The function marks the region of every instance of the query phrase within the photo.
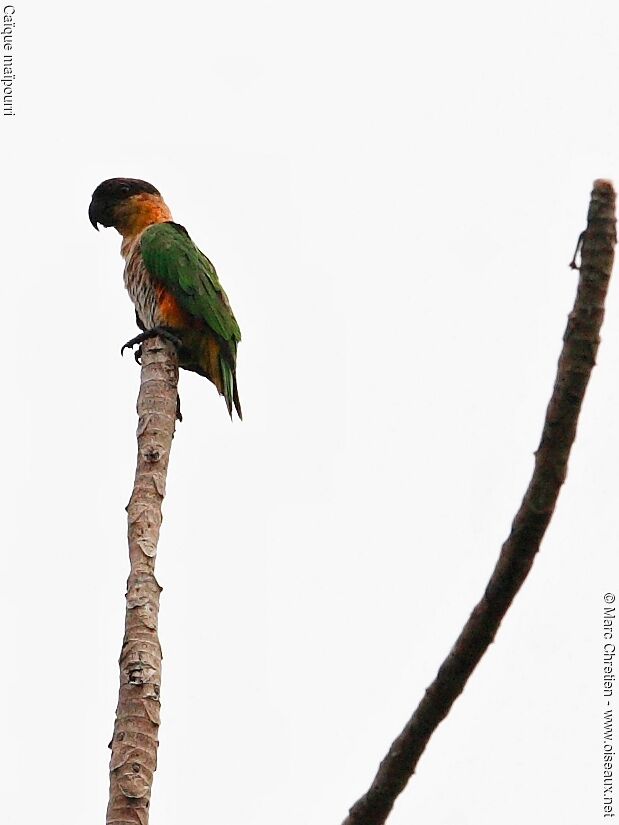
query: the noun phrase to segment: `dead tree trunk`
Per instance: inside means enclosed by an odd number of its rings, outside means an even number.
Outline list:
[[[574,307],[569,317],[552,396],[549,403],[531,480],[484,594],[412,716],[385,756],[369,789],[352,807],[343,825],[383,825],[396,799],[413,774],[418,761],[434,731],[447,714],[494,637],[504,616],[529,572],[554,510],[559,492],[566,476],[568,459],[575,436],[578,417],[599,344],[599,334],[604,315],[604,304],[612,267],[616,240],[615,227],[615,192],[609,181],[597,180],[594,184],[588,215],[587,228],[582,236],[580,276]]]
[[[178,369],[176,352],[170,343],[155,337],[143,343],[140,392],[137,400],[138,423],[137,434],[138,446],[137,465],[133,490],[127,509],[130,570],[127,586],[125,630],[120,659],[120,688],[111,748],[109,800],[106,825],[147,825],[153,776],[156,767],[160,710],[161,650],[157,631],[160,588],[154,573],[168,463],[176,421]]]

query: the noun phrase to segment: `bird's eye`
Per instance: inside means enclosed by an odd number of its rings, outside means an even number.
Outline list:
[[[130,192],[130,186],[127,184],[122,184],[120,187],[120,191],[124,194],[126,194]]]

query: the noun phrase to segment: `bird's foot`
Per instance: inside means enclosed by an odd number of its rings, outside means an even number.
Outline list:
[[[182,422],[183,418],[181,411],[180,395],[177,393],[176,418],[179,422]]]
[[[136,346],[151,338],[159,336],[172,343],[178,349],[182,343],[180,339],[169,328],[162,326],[156,326],[143,332],[126,342],[121,348],[121,357],[124,353],[124,350],[128,348],[131,349]],[[140,360],[142,353],[142,349],[139,345],[134,354],[135,359],[138,364],[142,363]]]

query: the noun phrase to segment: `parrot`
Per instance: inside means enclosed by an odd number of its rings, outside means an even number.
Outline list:
[[[143,180],[131,178],[112,178],[104,181],[94,190],[88,212],[90,222],[98,232],[100,226],[113,227],[122,235],[121,256],[125,259],[124,282],[135,308],[136,321],[142,332],[124,345],[121,350],[139,345],[146,339],[159,335],[169,340],[176,346],[180,367],[193,371],[209,379],[224,398],[231,420],[234,408],[242,420],[236,373],[237,346],[241,339],[239,327],[213,265],[191,239],[185,227],[173,221],[171,213],[159,191],[151,184]],[[135,354],[139,362],[139,349]]]

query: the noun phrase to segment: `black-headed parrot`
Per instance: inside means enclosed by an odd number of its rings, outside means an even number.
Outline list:
[[[228,300],[212,264],[191,239],[185,228],[174,222],[170,211],[158,190],[143,180],[127,178],[114,178],[102,182],[94,191],[88,215],[93,226],[113,227],[122,235],[121,254],[125,261],[124,282],[135,307],[137,324],[144,331],[126,344],[132,346],[155,334],[162,334],[176,343],[180,366],[206,376],[224,397],[231,419],[233,404],[238,416],[242,418],[236,378],[236,353],[241,334]]]

